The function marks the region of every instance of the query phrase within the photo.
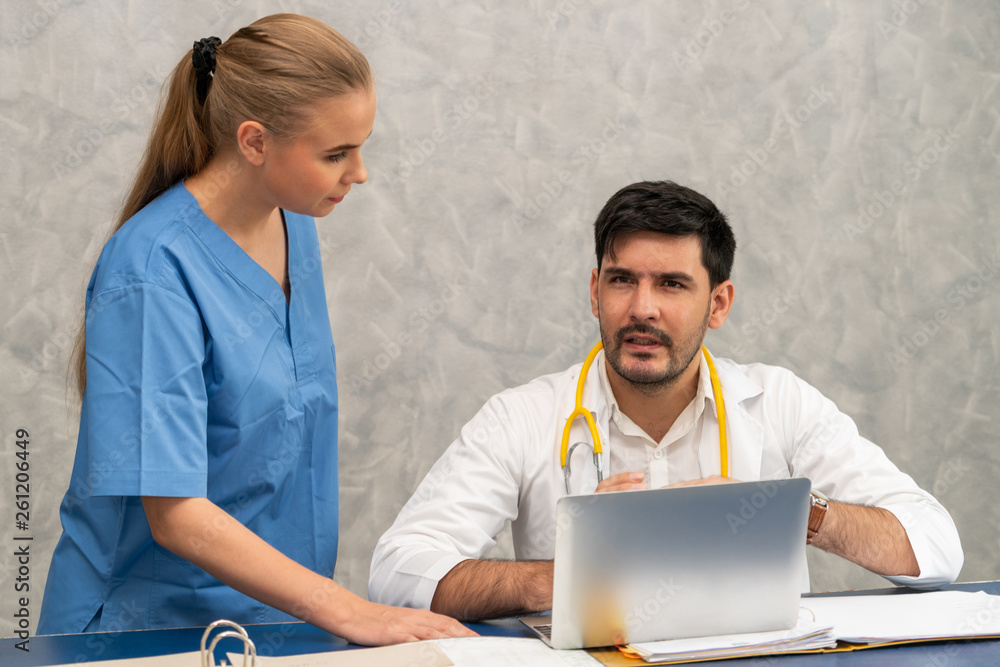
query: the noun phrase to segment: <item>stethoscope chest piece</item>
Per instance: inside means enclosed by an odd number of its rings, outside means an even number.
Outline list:
[[[600,444],[599,438],[594,441],[599,444],[597,449],[590,443],[583,441],[578,441],[571,445],[566,452],[563,468],[566,493],[571,495],[571,478],[572,474],[571,467],[571,463],[574,450],[579,446],[583,446],[591,450],[593,460],[597,473],[597,482],[600,483],[604,478],[602,457],[602,453],[599,448]],[[592,412],[590,414],[596,424],[596,414]]]

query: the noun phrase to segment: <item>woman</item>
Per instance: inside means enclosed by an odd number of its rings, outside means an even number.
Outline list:
[[[261,19],[222,42],[216,37],[200,40],[175,69],[138,173],[114,233],[100,255],[87,290],[85,321],[74,360],[83,407],[71,485],[60,508],[64,531],[54,553],[39,621],[39,634],[199,625],[224,617],[244,623],[286,621],[289,614],[356,643],[377,644],[471,633],[454,620],[421,611],[370,604],[331,581],[337,550],[337,394],[334,354],[313,216],[326,216],[367,175],[359,152],[374,122],[375,100],[369,63],[353,45],[319,20],[282,13]]]

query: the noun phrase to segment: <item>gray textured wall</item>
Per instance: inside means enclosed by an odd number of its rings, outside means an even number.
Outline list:
[[[341,370],[341,543],[337,579],[363,595],[372,547],[428,467],[489,394],[579,361],[597,336],[586,293],[593,258],[588,226],[609,194],[635,179],[672,178],[706,192],[730,214],[740,245],[735,272],[738,298],[730,321],[708,340],[717,355],[786,365],[817,386],[857,419],[861,430],[950,508],[966,545],[964,580],[1000,579],[1000,513],[996,506],[1000,232],[994,217],[1000,208],[1000,9],[994,0],[803,3],[769,0],[598,5],[574,0],[542,0],[525,4],[444,0],[434,3],[298,1],[132,2],[124,0],[0,0],[0,201],[0,256],[6,288],[0,296],[0,636],[12,634],[14,499],[15,429],[31,433],[31,605],[34,624],[50,554],[59,532],[57,504],[68,483],[77,418],[65,395],[65,366],[86,279],[143,145],[161,80],[195,38],[227,35],[261,15],[288,9],[321,17],[361,45],[380,75],[378,120],[365,153],[372,178],[320,223],[330,310]],[[837,559],[811,554],[814,589],[876,586],[881,580]]]

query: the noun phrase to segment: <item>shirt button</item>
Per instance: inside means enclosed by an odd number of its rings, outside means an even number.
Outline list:
[[[659,460],[663,458],[663,452],[661,449],[657,449],[654,453],[654,458],[658,460]]]

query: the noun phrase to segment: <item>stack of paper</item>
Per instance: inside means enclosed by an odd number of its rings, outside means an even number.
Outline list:
[[[834,635],[840,640],[852,643],[873,644],[906,641],[1000,635],[1000,597],[982,592],[938,591],[916,594],[851,596],[803,598],[802,606],[812,610],[818,622],[832,624]]]
[[[810,650],[835,646],[837,642],[831,633],[832,628],[810,621],[800,621],[797,627],[787,630],[694,638],[632,644],[628,646],[631,652],[649,662],[704,660]]]
[[[940,591],[917,594],[811,597],[802,599],[803,616],[792,630],[630,644],[625,650],[649,662],[677,662],[691,660],[705,660],[833,648],[839,642],[848,649],[860,647],[846,644],[875,646],[892,643],[946,639],[1000,636],[1000,596],[979,592]]]

